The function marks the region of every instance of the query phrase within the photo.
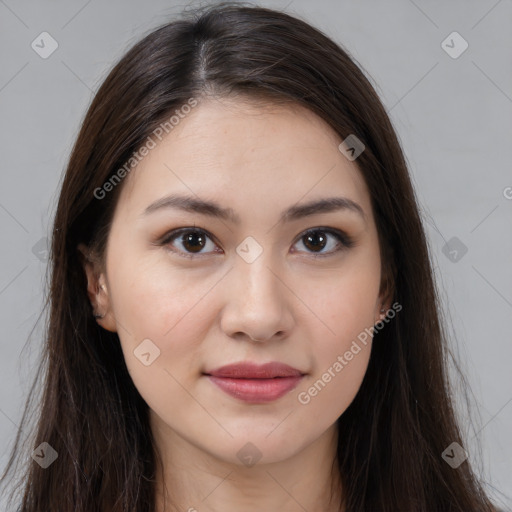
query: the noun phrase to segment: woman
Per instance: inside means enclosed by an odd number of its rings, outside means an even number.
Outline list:
[[[445,363],[446,344],[425,236],[403,154],[388,117],[372,86],[348,54],[314,27],[278,11],[225,4],[158,28],[129,50],[111,72],[92,101],[71,155],[56,212],[51,254],[52,271],[42,407],[25,479],[20,511],[260,511],[495,511],[470,466],[452,406]]]

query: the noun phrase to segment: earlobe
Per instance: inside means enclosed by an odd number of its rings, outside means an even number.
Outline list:
[[[388,292],[380,296],[376,306],[376,311],[375,324],[385,319],[391,307],[391,298],[388,290]]]
[[[386,311],[384,307],[379,307],[378,305],[379,309],[376,310],[376,314],[374,316],[374,326],[379,322],[383,320],[385,316],[386,313],[384,312]]]
[[[108,292],[105,282],[106,278],[100,267],[98,260],[82,242],[77,248],[81,255],[81,260],[87,281],[87,292],[92,308],[91,314],[96,319],[97,323],[107,330],[117,333],[115,321],[111,312],[110,303]]]
[[[387,312],[388,312],[390,308],[390,304],[386,302],[387,303],[382,303],[381,306],[379,313],[379,315],[375,322],[376,323],[383,320],[387,316]]]
[[[97,309],[98,305],[98,298],[100,287],[100,281],[101,275],[93,258],[88,248],[82,243],[78,245],[78,249],[81,254],[81,261],[87,280],[87,292],[93,308]]]
[[[97,316],[95,315],[97,323],[106,330],[113,332],[117,332],[116,323],[111,310],[109,309],[107,312]]]
[[[389,268],[383,277],[381,284],[378,301],[376,307],[376,323],[385,319],[388,313],[391,308],[393,295],[395,290],[394,285],[394,276],[390,274]]]

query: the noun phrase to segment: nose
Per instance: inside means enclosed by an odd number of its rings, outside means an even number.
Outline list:
[[[288,288],[282,271],[277,272],[265,250],[254,262],[248,263],[241,258],[237,261],[229,276],[224,289],[225,304],[222,312],[221,323],[222,330],[229,336],[236,339],[242,339],[246,338],[252,341],[262,342],[277,338],[282,338],[290,332],[294,322],[291,308],[293,295]]]

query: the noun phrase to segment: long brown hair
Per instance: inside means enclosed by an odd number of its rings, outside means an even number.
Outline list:
[[[135,388],[126,367],[117,334],[101,329],[92,315],[78,244],[85,243],[103,258],[110,225],[122,182],[100,200],[97,191],[123,167],[162,121],[192,98],[241,94],[268,101],[303,105],[326,121],[343,139],[354,133],[366,147],[356,161],[369,189],[378,231],[384,271],[382,285],[403,308],[400,314],[376,333],[367,372],[355,399],[338,420],[339,438],[337,461],[342,478],[344,502],[347,511],[442,511],[479,512],[495,510],[466,459],[456,470],[440,456],[453,441],[464,446],[451,399],[447,362],[449,353],[424,230],[402,150],[389,118],[371,84],[349,53],[311,25],[277,10],[227,3],[203,9],[159,27],[133,46],[110,72],[91,103],[74,146],[62,184],[54,222],[50,256],[51,278],[47,303],[49,314],[44,350],[34,384],[43,375],[41,403],[33,437],[25,444],[31,451],[46,441],[58,454],[58,459],[45,470],[26,455],[23,479],[18,482],[23,491],[18,512],[104,512],[154,512],[155,467],[158,462],[148,420],[148,407]],[[21,426],[4,477],[11,470],[22,432]],[[28,398],[22,422],[24,426],[31,398]]]

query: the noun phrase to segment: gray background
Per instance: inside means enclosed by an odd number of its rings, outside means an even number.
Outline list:
[[[410,0],[346,2],[324,0],[261,1],[259,5],[283,9],[314,24],[347,49],[365,70],[386,105],[404,148],[421,207],[446,314],[453,327],[453,347],[471,385],[478,414],[475,425],[463,427],[469,439],[466,448],[472,461],[478,462],[477,441],[483,446],[481,474],[492,497],[506,509],[512,509],[512,449],[510,438],[512,419],[511,337],[512,301],[512,187],[511,157],[512,137],[512,1],[508,0],[414,2]],[[24,347],[41,311],[46,267],[43,239],[49,234],[62,173],[87,106],[110,66],[141,36],[189,4],[170,1],[30,1],[0,0],[0,117],[1,121],[0,224],[1,229],[0,318],[2,328],[0,368],[0,462],[3,470],[33,375],[34,363],[42,344],[43,318],[36,326],[24,351]],[[58,49],[44,60],[30,46],[44,30],[58,42]],[[458,58],[453,58],[443,49],[442,42],[455,30],[470,44]],[[449,43],[457,50],[460,42]]]

